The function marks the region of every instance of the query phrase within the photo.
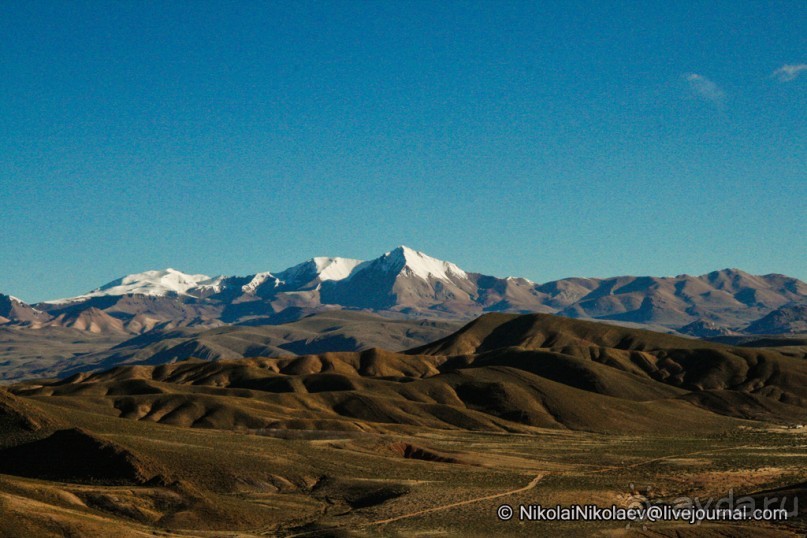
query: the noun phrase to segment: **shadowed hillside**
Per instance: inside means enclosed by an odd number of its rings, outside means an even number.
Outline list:
[[[78,374],[63,381],[15,386],[16,393],[39,397],[59,397],[64,404],[95,402],[100,411],[128,418],[197,427],[232,428],[335,429],[339,430],[384,429],[391,424],[427,427],[501,431],[524,431],[531,426],[606,432],[731,427],[733,418],[780,422],[807,421],[807,362],[770,349],[733,347],[645,331],[539,314],[522,316],[491,313],[472,322],[450,336],[402,354],[375,349],[281,358],[182,362],[152,366],[118,367],[104,372]]]
[[[804,476],[796,467],[804,445],[794,424],[807,422],[807,364],[796,348],[738,347],[548,315],[489,314],[430,344],[399,353],[376,348],[302,355],[209,360],[191,356],[168,364],[120,365],[104,371],[77,373],[67,379],[19,383],[0,393],[0,534],[45,536],[107,534],[144,537],[157,529],[169,535],[368,536],[382,525],[391,525],[399,535],[429,534],[447,523],[465,535],[523,535],[521,526],[502,527],[493,513],[501,501],[620,504],[631,498],[634,482],[652,480],[657,497],[670,500],[682,495],[720,495],[726,486],[750,493],[770,490],[803,495]],[[699,527],[705,535],[775,535],[782,529],[738,524]],[[240,338],[253,328],[216,329],[217,345],[244,353]],[[603,523],[579,526],[549,525],[553,533],[588,536]],[[689,528],[672,525],[652,530],[673,535]],[[333,323],[332,319],[313,317],[309,323]],[[147,347],[155,344],[144,335],[137,338]]]
[[[331,311],[295,317],[279,325],[242,325],[218,327],[213,329],[188,327],[169,329],[155,329],[144,334],[128,338],[118,333],[95,333],[59,327],[48,327],[34,330],[17,327],[0,327],[0,381],[39,377],[65,377],[77,372],[109,368],[123,364],[162,364],[194,358],[213,360],[268,356],[288,356],[335,351],[354,351],[374,347],[401,350],[439,338],[457,329],[460,322],[390,318],[363,312]]]
[[[50,480],[71,481],[101,481],[110,483],[133,484],[144,484],[158,477],[159,470],[152,464],[144,462],[142,458],[115,444],[103,440],[84,430],[74,428],[56,431],[45,438],[0,450],[0,473]]]

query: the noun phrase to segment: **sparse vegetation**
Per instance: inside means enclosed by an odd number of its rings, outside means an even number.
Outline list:
[[[178,536],[258,536],[493,535],[655,533],[684,536],[695,530],[684,523],[658,523],[626,531],[624,523],[499,522],[495,512],[500,503],[621,505],[638,495],[663,503],[682,496],[717,497],[775,492],[805,498],[807,433],[784,425],[804,410],[804,360],[764,348],[735,348],[633,330],[539,316],[489,316],[438,343],[403,354],[375,350],[282,358],[260,358],[213,362],[190,361],[158,366],[127,366],[59,381],[19,383],[1,394],[0,423],[3,427],[0,474],[1,535],[109,534],[140,537],[155,532]],[[697,535],[780,535],[805,531],[804,518],[781,523],[707,524],[696,527]],[[90,460],[73,459],[68,444]]]

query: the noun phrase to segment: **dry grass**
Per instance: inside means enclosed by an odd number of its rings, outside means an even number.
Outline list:
[[[501,523],[494,514],[498,504],[624,504],[639,495],[662,503],[683,496],[739,496],[768,490],[805,497],[807,477],[807,432],[729,416],[739,414],[778,418],[783,409],[801,409],[803,366],[767,350],[743,351],[719,345],[707,348],[665,347],[678,339],[651,342],[642,332],[610,327],[604,334],[572,321],[571,329],[553,336],[547,328],[514,331],[487,327],[481,336],[460,336],[490,347],[493,332],[524,337],[517,349],[506,347],[464,356],[412,355],[373,351],[278,359],[261,358],[213,363],[197,361],[157,366],[125,367],[55,383],[21,384],[0,395],[1,434],[0,535],[85,536],[162,534],[168,536],[441,536],[647,534],[674,535],[761,535],[805,531],[804,519],[773,526],[761,523],[691,527],[667,524],[628,530],[620,523]],[[716,393],[692,384],[734,381],[719,398],[691,400],[684,396]],[[662,364],[685,367],[678,382],[652,376]],[[84,465],[76,453],[86,455],[94,465]]]

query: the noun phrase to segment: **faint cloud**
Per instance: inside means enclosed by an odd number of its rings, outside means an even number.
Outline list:
[[[724,91],[714,82],[702,75],[694,73],[687,73],[684,77],[693,95],[703,100],[711,102],[717,105],[722,105],[726,95]]]
[[[807,70],[807,64],[786,65],[787,64],[775,70],[772,74],[772,76],[781,82],[788,82],[793,80],[798,77],[801,72]]]

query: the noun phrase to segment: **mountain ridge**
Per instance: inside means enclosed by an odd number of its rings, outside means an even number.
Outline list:
[[[336,257],[315,257],[281,271],[266,271],[244,276],[189,274],[170,268],[131,274],[114,280],[83,295],[29,305],[19,302],[5,309],[0,298],[0,323],[26,324],[35,327],[76,317],[75,310],[97,309],[119,321],[125,331],[138,334],[158,326],[215,326],[223,324],[269,323],[291,311],[315,312],[330,309],[366,310],[383,314],[467,320],[487,312],[554,313],[567,317],[636,324],[662,330],[678,330],[695,337],[742,332],[747,328],[772,327],[786,333],[802,327],[803,309],[792,308],[807,302],[807,283],[782,274],[753,275],[732,267],[696,276],[685,274],[672,277],[620,276],[605,278],[572,277],[539,284],[518,276],[502,278],[473,272],[402,245],[370,261]],[[753,324],[781,307],[793,310],[788,324]],[[78,326],[119,327],[112,319],[99,324],[81,322]]]

